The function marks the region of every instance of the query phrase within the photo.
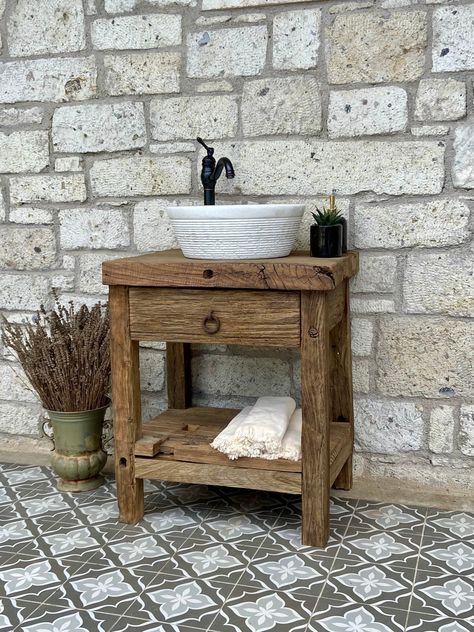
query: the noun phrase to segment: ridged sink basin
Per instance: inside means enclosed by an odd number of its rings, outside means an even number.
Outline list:
[[[289,255],[294,245],[304,210],[304,204],[249,204],[245,205],[182,206],[167,207],[167,211],[176,234],[177,239],[185,257],[198,259],[255,259],[283,257]]]

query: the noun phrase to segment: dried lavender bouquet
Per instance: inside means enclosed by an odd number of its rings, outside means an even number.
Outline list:
[[[110,386],[110,341],[108,308],[100,303],[95,304],[91,309],[82,304],[77,310],[72,300],[67,306],[61,303],[55,293],[55,307],[49,313],[42,304],[32,321],[25,324],[11,323],[3,316],[2,337],[3,343],[14,351],[31,385],[38,395],[46,410],[68,412],[94,410],[107,405]]]

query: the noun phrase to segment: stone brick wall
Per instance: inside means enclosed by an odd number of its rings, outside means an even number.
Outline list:
[[[307,2],[300,0],[27,0],[0,0],[2,58],[0,62],[0,310],[13,319],[25,319],[56,286],[64,297],[92,302],[106,294],[99,279],[102,260],[176,245],[164,208],[169,204],[196,201],[201,197],[198,175],[201,156],[193,140],[199,133],[234,161],[237,178],[218,182],[220,201],[305,201],[307,210],[298,245],[307,248],[311,212],[334,187],[350,226],[350,243],[361,250],[361,272],[353,284],[353,335],[357,425],[358,474],[397,476],[435,484],[466,485],[474,449],[474,266],[471,211],[474,207],[474,4],[445,0],[368,0]],[[271,351],[211,346],[193,351],[196,401],[240,405],[261,394],[299,393],[298,356],[282,349]],[[41,410],[33,394],[23,386],[18,366],[5,350],[0,350],[0,433],[37,436]],[[144,409],[147,417],[165,406],[163,344],[144,344],[141,354]]]

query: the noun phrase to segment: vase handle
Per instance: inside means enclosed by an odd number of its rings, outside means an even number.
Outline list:
[[[113,424],[112,420],[108,420],[103,423],[102,442],[102,447],[105,452],[109,452],[108,451],[111,445],[110,445],[114,438],[113,431]]]
[[[51,441],[53,446],[50,451],[55,451],[55,445],[53,429],[50,419],[44,415],[43,418],[43,422],[41,427],[42,429],[43,435],[47,437]]]

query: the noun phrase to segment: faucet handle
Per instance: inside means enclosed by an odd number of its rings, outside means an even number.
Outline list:
[[[197,138],[196,140],[207,150],[207,155],[211,157],[213,156],[214,152],[214,148],[210,147],[204,142],[202,138],[198,137]]]

